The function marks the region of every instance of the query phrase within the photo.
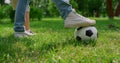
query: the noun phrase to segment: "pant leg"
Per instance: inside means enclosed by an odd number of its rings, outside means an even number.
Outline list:
[[[25,31],[24,26],[25,22],[25,18],[26,8],[29,4],[30,0],[18,0],[18,2],[16,10],[15,17],[14,30],[16,32],[24,32]]]
[[[69,3],[69,0],[53,0],[57,7],[59,11],[62,18],[65,19],[70,12],[72,11],[72,7]]]

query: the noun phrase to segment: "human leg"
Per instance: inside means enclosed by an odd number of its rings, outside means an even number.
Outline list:
[[[24,26],[25,22],[25,18],[26,8],[28,6],[29,2],[29,0],[18,0],[18,2],[15,14],[15,21],[14,25],[15,27],[14,28],[15,32],[24,32],[25,30]]]
[[[30,35],[35,35],[35,33],[30,30],[30,8],[31,7],[27,6],[26,14],[25,23],[25,30],[26,32],[32,34]]]
[[[75,27],[81,27],[94,25],[96,23],[95,20],[92,20],[88,18],[82,16],[77,13],[72,7],[69,3],[69,0],[54,0],[55,3],[61,15],[64,20],[64,25],[66,28]]]
[[[25,8],[28,8],[26,10],[25,23],[25,31],[27,31],[29,33],[34,34],[30,29],[30,16],[29,18],[30,9],[29,5]],[[16,10],[16,5],[17,7],[18,0],[11,0],[11,4],[13,8],[13,10]]]
[[[30,30],[30,8],[28,4],[26,11],[26,15],[24,16],[26,16],[25,21],[25,30]]]
[[[57,7],[59,11],[62,18],[65,19],[70,12],[72,11],[72,7],[69,3],[69,0],[53,0]]]
[[[19,37],[26,35],[31,35],[29,33],[25,33],[25,29],[24,26],[25,22],[26,8],[29,4],[29,1],[31,0],[18,0],[18,2],[15,15],[15,19],[14,28],[16,38],[18,35],[18,37],[21,36]]]
[[[29,17],[30,9],[29,5],[25,8],[28,8],[26,10],[25,23],[25,30],[29,30],[30,28],[30,18]],[[12,3],[13,10],[15,10],[18,2],[18,0],[11,0],[11,5]]]

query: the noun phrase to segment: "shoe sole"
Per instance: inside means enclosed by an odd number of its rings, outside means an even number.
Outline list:
[[[64,25],[65,28],[69,28],[78,27],[82,27],[91,26],[95,25],[95,23],[87,24],[89,23],[79,23],[75,24],[68,24]]]

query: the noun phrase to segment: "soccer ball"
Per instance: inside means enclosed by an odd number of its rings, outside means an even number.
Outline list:
[[[88,27],[79,27],[75,29],[74,36],[76,40],[85,41],[96,41],[98,37],[98,33],[96,28],[94,26],[90,26]]]

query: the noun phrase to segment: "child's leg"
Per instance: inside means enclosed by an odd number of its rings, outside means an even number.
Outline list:
[[[25,30],[26,32],[31,34],[32,35],[36,34],[30,30],[30,9],[29,4],[26,10],[25,23]]]
[[[25,25],[25,30],[30,30],[30,9],[28,5],[26,12],[26,15],[25,18],[26,16],[25,20],[26,18]]]

